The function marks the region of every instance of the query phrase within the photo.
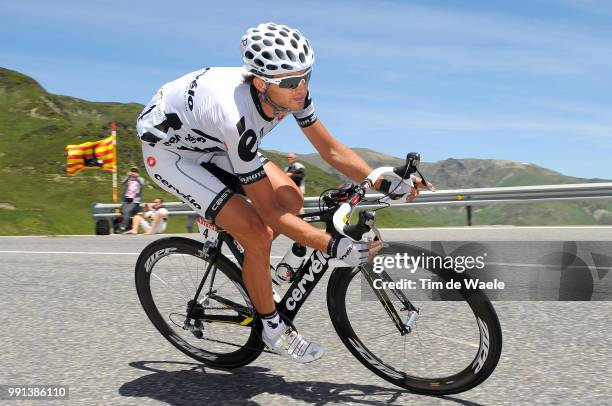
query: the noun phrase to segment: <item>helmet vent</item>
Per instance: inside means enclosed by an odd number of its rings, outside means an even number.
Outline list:
[[[244,68],[248,71],[259,73],[266,75],[293,74],[298,71],[304,71],[312,67],[315,61],[315,54],[308,40],[299,30],[293,29],[285,25],[268,22],[248,29],[241,39],[240,46]]]

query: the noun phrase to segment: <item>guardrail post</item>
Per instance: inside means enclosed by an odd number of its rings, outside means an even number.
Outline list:
[[[472,226],[472,206],[468,205],[467,207],[466,205],[467,213],[467,224],[468,226]]]

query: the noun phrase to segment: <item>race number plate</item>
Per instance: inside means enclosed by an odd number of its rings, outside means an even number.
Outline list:
[[[202,217],[198,217],[196,221],[199,229],[200,234],[204,235],[204,240],[210,244],[214,244],[218,238],[218,231],[216,226],[208,221]]]

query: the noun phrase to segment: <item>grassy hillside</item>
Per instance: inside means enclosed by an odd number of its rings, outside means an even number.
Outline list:
[[[118,140],[119,183],[131,165],[143,167],[140,146],[134,127],[136,117],[143,110],[141,104],[96,103],[70,97],[54,95],[47,92],[33,79],[17,72],[0,68],[0,160],[0,221],[3,226],[0,230],[1,235],[58,234],[91,234],[94,228],[91,213],[91,205],[96,202],[110,202],[112,198],[111,171],[83,170],[76,176],[70,177],[65,174],[65,146],[99,139],[110,135],[110,122],[117,122]],[[337,185],[341,181],[337,177],[311,165],[306,164],[309,177],[309,195],[317,195],[328,187]],[[178,199],[163,192],[148,179],[144,198],[150,200],[159,195],[170,201]],[[184,232],[184,218],[174,218],[169,223],[169,232]],[[286,161],[285,155],[264,152],[274,162],[283,166]]]
[[[33,79],[17,72],[0,68],[0,213],[0,235],[61,234],[93,234],[91,203],[111,201],[111,173],[107,171],[84,170],[78,176],[70,177],[65,174],[65,146],[103,138],[109,135],[111,122],[116,122],[118,130],[119,181],[131,166],[143,167],[139,141],[135,133],[134,123],[143,106],[135,103],[98,103],[48,93]],[[439,188],[523,185],[580,182],[585,180],[566,177],[558,173],[534,166],[502,161],[466,160],[450,160],[422,165],[425,171]],[[563,203],[543,203],[531,205],[492,206],[475,209],[475,224],[612,224],[612,203]],[[380,213],[379,225],[396,227],[465,224],[464,210],[456,208],[387,210]],[[308,195],[313,196],[342,182],[341,177],[315,154],[304,157],[308,179]],[[357,150],[372,166],[395,165],[404,160],[366,149]],[[158,195],[173,202],[178,199],[163,192],[149,180],[145,192],[145,199],[150,200]],[[286,153],[263,152],[282,168],[286,163]],[[169,224],[169,232],[184,232],[184,220],[174,217]]]
[[[4,209],[0,209],[0,221],[3,225],[1,233],[7,235],[92,233],[91,202],[111,201],[111,173],[106,171],[86,171],[75,177],[65,176],[65,146],[93,140],[109,135],[111,121],[116,121],[120,137],[119,160],[121,173],[125,173],[130,164],[140,164],[141,159],[137,151],[137,141],[133,128],[134,118],[143,107],[136,104],[104,103],[93,103],[74,98],[49,94],[35,80],[16,72],[0,68],[0,169],[2,184],[0,203],[4,203]]]

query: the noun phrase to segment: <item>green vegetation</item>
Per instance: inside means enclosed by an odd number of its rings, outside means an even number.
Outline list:
[[[103,138],[109,135],[111,122],[117,122],[118,142],[119,182],[131,166],[143,167],[140,144],[135,132],[134,121],[144,106],[133,103],[98,103],[48,93],[33,79],[14,71],[0,68],[0,218],[2,235],[68,234],[92,234],[95,226],[91,216],[91,205],[96,202],[111,202],[111,172],[87,169],[72,177],[65,175],[65,146]],[[535,166],[502,161],[468,160],[449,160],[424,165],[425,173],[430,175],[439,188],[498,186],[579,182],[584,180],[572,178]],[[600,201],[591,203],[544,203],[532,205],[491,206],[474,209],[474,224],[612,224],[612,203]],[[465,210],[456,208],[416,209],[388,210],[380,212],[379,225],[393,227],[465,225]],[[304,159],[308,178],[307,195],[316,196],[324,190],[342,183],[342,177],[312,153],[312,159]],[[397,163],[399,159],[365,149],[358,149],[358,153],[374,166]],[[144,194],[147,201],[159,195],[170,202],[178,200],[159,189],[149,178]],[[286,164],[286,154],[263,151],[273,162],[282,167]],[[184,232],[184,218],[173,218],[169,224],[169,232]]]
[[[0,176],[2,186],[0,193],[0,221],[3,225],[0,235],[64,234],[93,234],[94,224],[91,214],[91,205],[96,202],[112,202],[112,176],[110,171],[84,170],[75,176],[66,176],[65,171],[65,146],[100,139],[109,136],[111,122],[117,122],[118,140],[118,180],[120,183],[130,166],[143,167],[140,143],[134,128],[135,119],[144,107],[140,104],[98,103],[47,93],[35,80],[17,72],[0,68]],[[309,180],[309,195],[317,195],[329,187],[337,186],[341,182],[339,178],[311,165],[306,164]],[[144,193],[146,201],[161,195],[166,201],[176,201],[177,198],[162,191],[142,172],[148,183]],[[169,232],[185,232],[184,217],[173,218],[169,223]],[[286,156],[264,151],[267,157],[281,167],[286,163]]]

